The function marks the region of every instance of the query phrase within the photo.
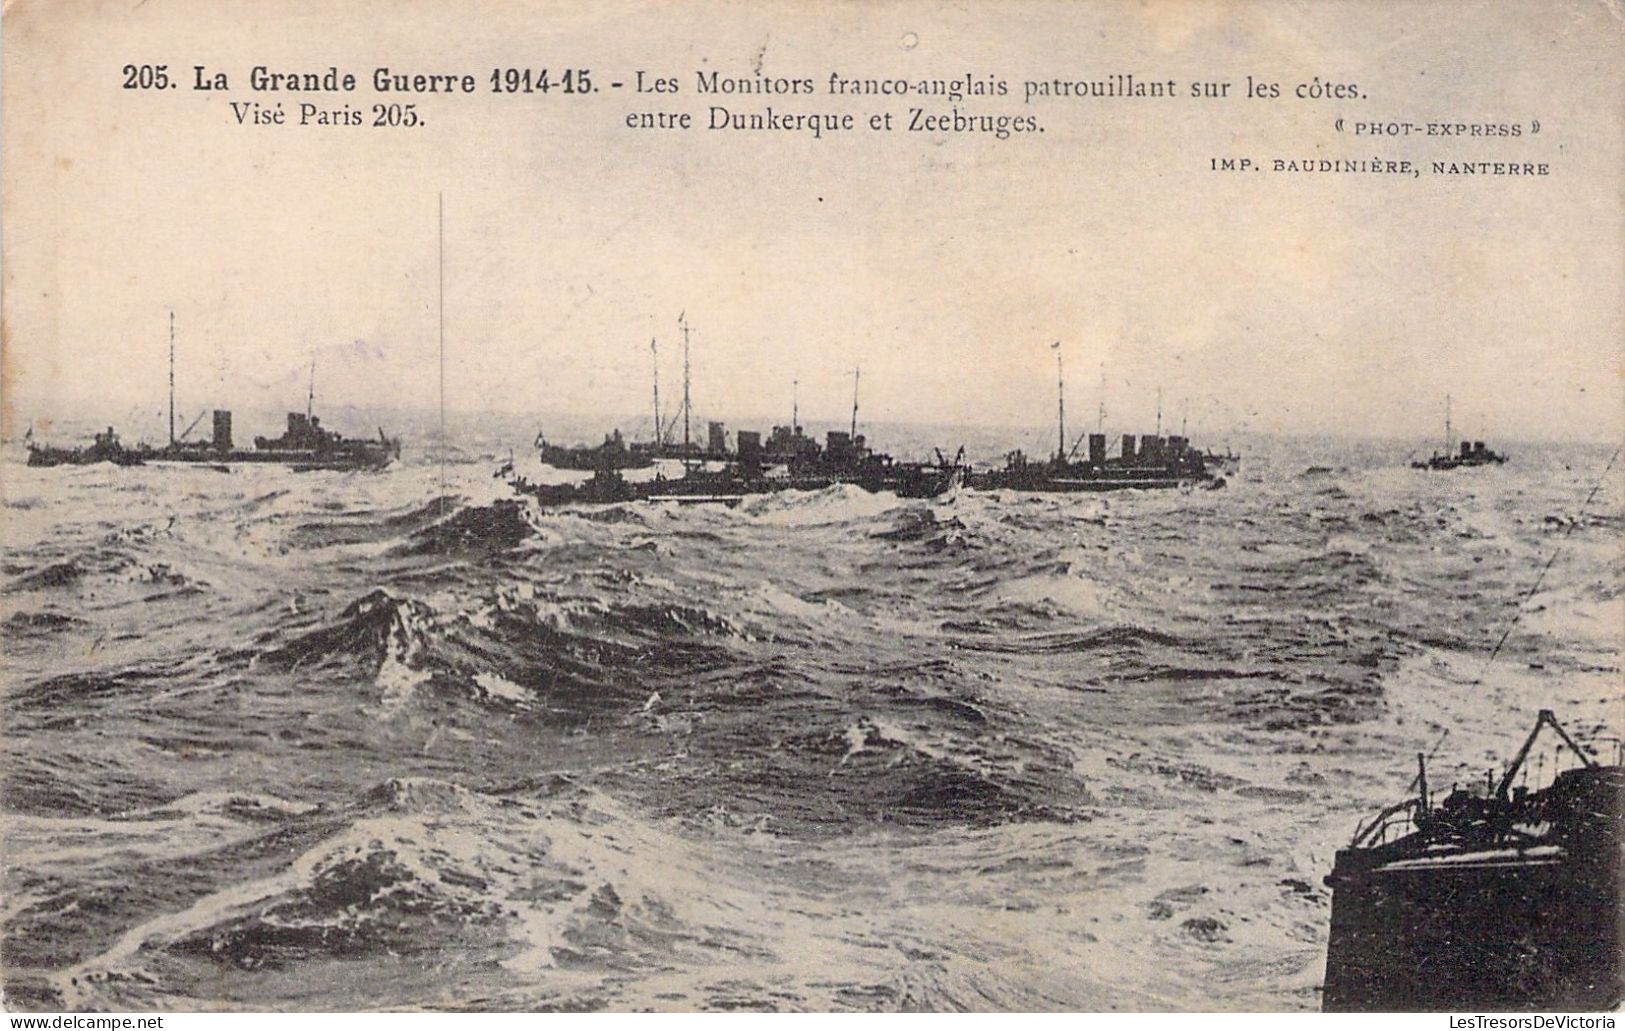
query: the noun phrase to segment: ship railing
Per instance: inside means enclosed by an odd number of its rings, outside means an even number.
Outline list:
[[[1418,798],[1409,798],[1383,809],[1368,823],[1361,824],[1357,829],[1349,847],[1356,848],[1368,848],[1382,845],[1415,832],[1418,828],[1418,817],[1421,803]]]

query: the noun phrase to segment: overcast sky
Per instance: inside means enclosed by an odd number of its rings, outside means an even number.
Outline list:
[[[445,195],[446,402],[453,408],[643,412],[648,406],[651,337],[660,339],[666,397],[678,392],[679,312],[691,322],[696,407],[737,417],[785,414],[796,378],[805,418],[840,419],[851,407],[851,369],[861,364],[864,414],[877,420],[1041,425],[1054,416],[1054,342],[1062,341],[1073,418],[1092,421],[1104,389],[1111,429],[1148,429],[1159,384],[1171,415],[1189,409],[1193,429],[1436,435],[1449,392],[1461,431],[1498,439],[1625,434],[1625,256],[1622,26],[1603,4],[1021,4],[499,5],[180,2],[24,3],[5,16],[5,308],[7,400],[23,419],[84,405],[119,411],[164,399],[168,312],[175,311],[182,405],[251,408],[300,404],[312,356],[328,403],[437,404],[437,195]],[[1013,96],[962,103],[965,112],[1035,115],[1045,132],[1011,139],[860,130],[815,141],[800,134],[632,131],[622,125],[628,110],[690,111],[702,125],[711,99],[694,95],[697,69],[747,76],[765,76],[937,78],[1003,76]],[[227,102],[283,99],[247,89],[254,64],[285,70],[472,72],[481,84],[475,96],[409,97],[428,124],[417,129],[237,127]],[[1116,75],[1234,82],[1227,100],[1021,100],[1022,80]],[[1422,178],[1210,172],[1211,157],[1391,159],[1422,164]],[[484,80],[493,66],[587,67],[604,91],[592,96],[492,96]],[[1508,139],[1367,139],[1333,127],[1338,120],[1520,122],[1524,136]],[[231,93],[121,90],[122,64],[165,61],[188,87],[195,62],[231,75]],[[733,110],[894,112],[900,131],[915,100],[810,97],[723,98]],[[1450,177],[1427,174],[1431,160],[1547,162],[1548,177]],[[674,99],[607,89],[640,69],[680,81]],[[1358,84],[1363,100],[1297,100],[1292,88],[1311,79]],[[1283,84],[1278,102],[1243,98],[1247,75]],[[367,89],[315,101],[366,112],[378,98]]]

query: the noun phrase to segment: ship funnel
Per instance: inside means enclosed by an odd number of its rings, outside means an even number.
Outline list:
[[[232,413],[228,410],[213,410],[213,447],[218,451],[224,452],[232,449]]]
[[[1106,459],[1106,436],[1102,433],[1091,433],[1088,439],[1089,459],[1092,464],[1102,464]]]
[[[760,432],[741,430],[736,433],[736,443],[740,472],[748,478],[760,475],[763,463],[763,451]]]
[[[1121,439],[1121,457],[1125,460],[1132,461],[1136,455],[1136,438],[1134,434],[1124,433]]]

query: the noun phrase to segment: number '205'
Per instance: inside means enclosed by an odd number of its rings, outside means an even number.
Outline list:
[[[169,87],[170,83],[166,65],[139,65],[129,64],[122,67],[122,73],[125,77],[122,88],[127,89],[164,89]]]
[[[373,123],[373,127],[412,127],[419,124],[419,118],[413,104],[373,104],[372,111],[375,119]]]

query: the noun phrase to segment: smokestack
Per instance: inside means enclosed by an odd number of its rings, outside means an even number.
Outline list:
[[[1469,456],[1472,450],[1471,443],[1468,441],[1464,440],[1460,442],[1460,455],[1463,457]]]
[[[1101,464],[1106,460],[1106,436],[1102,433],[1091,433],[1088,438],[1089,456],[1090,463]]]
[[[736,433],[736,442],[739,466],[742,473],[749,478],[760,474],[763,456],[760,432],[741,430]]]
[[[1136,437],[1132,434],[1124,433],[1121,439],[1121,454],[1123,459],[1132,461],[1136,456]]]
[[[714,453],[722,453],[726,451],[725,427],[723,422],[713,421],[708,424],[708,440],[709,450]]]

